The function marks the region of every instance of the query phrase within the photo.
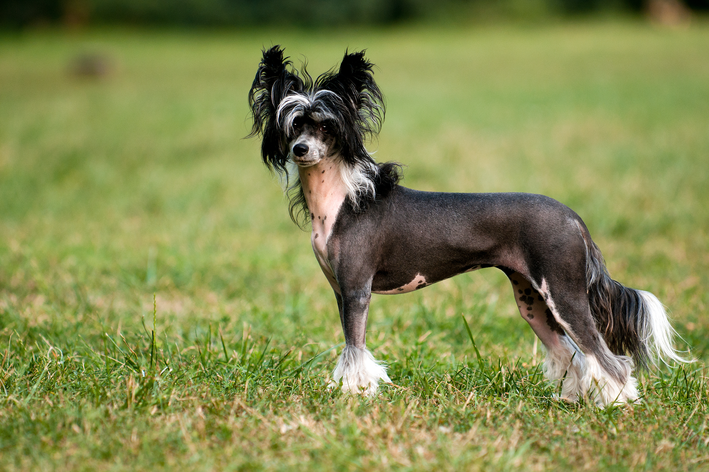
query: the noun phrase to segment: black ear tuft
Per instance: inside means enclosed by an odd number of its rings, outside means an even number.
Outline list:
[[[274,90],[274,85],[286,78],[288,73],[286,67],[291,64],[287,57],[284,57],[284,50],[277,45],[263,51],[263,56],[248,96],[249,104],[252,110],[254,122],[250,136],[254,136],[265,132],[264,128],[268,123],[270,115],[274,114],[277,104],[273,102],[275,97],[271,97]]]
[[[337,74],[332,73],[324,74],[319,80],[320,87],[333,91],[344,100],[351,111],[356,116],[357,126],[363,134],[375,135],[379,132],[385,113],[383,96],[374,79],[372,70],[374,65],[365,58],[365,51],[350,53],[346,52]]]
[[[263,135],[262,148],[262,157],[266,165],[279,171],[285,171],[286,155],[285,144],[280,142],[280,134],[277,129],[276,112],[280,102],[290,92],[300,92],[303,88],[303,82],[297,74],[288,69],[291,63],[284,55],[284,49],[277,45],[263,51],[263,56],[248,96],[249,104],[251,108],[253,120],[252,130],[249,136]]]
[[[372,75],[373,64],[364,57],[365,51],[350,53],[346,52],[337,75],[340,81],[348,84],[358,92],[362,92],[366,88],[374,84],[373,73]]]
[[[263,56],[261,64],[266,75],[270,75],[276,77],[285,70],[285,67],[291,63],[286,56],[284,58],[284,48],[281,48],[278,44],[263,52]]]
[[[364,51],[352,53],[346,52],[338,72],[330,71],[320,76],[316,82],[316,87],[333,92],[340,100],[340,105],[343,109],[341,126],[348,131],[356,131],[356,133],[349,132],[344,134],[345,138],[341,140],[342,154],[345,159],[352,158],[359,156],[366,159],[368,154],[364,145],[364,140],[379,133],[385,113],[385,108],[382,94],[375,81],[372,74],[373,65],[364,56]]]

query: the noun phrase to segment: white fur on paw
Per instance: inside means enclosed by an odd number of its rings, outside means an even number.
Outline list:
[[[632,375],[632,361],[626,356],[615,356],[612,358],[617,364],[618,371],[622,371],[627,380],[624,385],[605,373],[594,356],[587,356],[587,365],[586,374],[584,378],[584,385],[588,394],[598,406],[605,406],[617,404],[632,403],[638,403],[637,381]]]
[[[558,399],[573,403],[578,401],[579,397],[585,390],[582,385],[584,374],[586,369],[585,356],[575,346],[568,337],[564,336],[560,338],[561,345],[553,351],[548,351],[543,370],[547,378],[552,381],[558,386],[558,383],[563,381]]]
[[[345,346],[333,373],[333,382],[331,382],[330,387],[342,386],[342,391],[347,393],[362,394],[366,396],[371,396],[376,394],[380,380],[390,384],[391,382],[386,372],[386,367],[375,360],[373,356],[366,348],[362,349],[352,346]]]

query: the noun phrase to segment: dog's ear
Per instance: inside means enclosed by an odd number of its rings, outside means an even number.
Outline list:
[[[359,52],[346,53],[341,63],[337,77],[338,81],[344,85],[351,88],[350,92],[357,95],[361,94],[365,89],[372,88],[378,89],[374,81],[372,72],[373,64],[366,59],[364,50]]]
[[[287,70],[291,63],[284,55],[284,49],[277,45],[263,51],[263,56],[248,96],[249,104],[252,110],[254,122],[250,136],[254,136],[263,133],[270,119],[275,116],[278,105],[284,96],[293,88],[297,87],[299,81],[297,76]]]
[[[346,101],[348,106],[354,109],[358,117],[358,126],[364,133],[377,134],[384,118],[385,110],[383,96],[373,77],[373,64],[366,59],[364,51],[350,53],[346,52],[337,74],[328,74],[320,84],[322,88],[331,90]]]
[[[291,62],[284,55],[284,49],[277,45],[263,51],[263,56],[248,96],[249,104],[251,108],[253,120],[252,130],[249,137],[262,135],[262,156],[265,164],[270,168],[274,167],[280,171],[285,170],[286,155],[285,144],[281,142],[281,137],[277,128],[276,113],[281,100],[291,92],[300,92],[303,88],[303,83],[299,76],[289,69]]]

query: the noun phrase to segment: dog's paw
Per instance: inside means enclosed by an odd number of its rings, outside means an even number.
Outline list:
[[[346,346],[340,357],[333,373],[333,379],[328,387],[333,388],[341,387],[343,392],[354,394],[361,394],[365,396],[371,396],[376,395],[380,380],[390,384],[391,382],[386,372],[386,367],[375,360],[371,353],[366,349],[362,349],[351,346]]]

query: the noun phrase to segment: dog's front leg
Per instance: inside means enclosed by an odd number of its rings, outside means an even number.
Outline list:
[[[366,326],[371,295],[371,282],[364,287],[356,289],[342,290],[340,295],[336,294],[340,311],[340,316],[345,336],[346,344],[333,373],[333,378],[336,385],[341,385],[344,392],[359,393],[370,396],[375,394],[380,380],[390,383],[385,366],[376,361],[372,355],[366,348]]]

